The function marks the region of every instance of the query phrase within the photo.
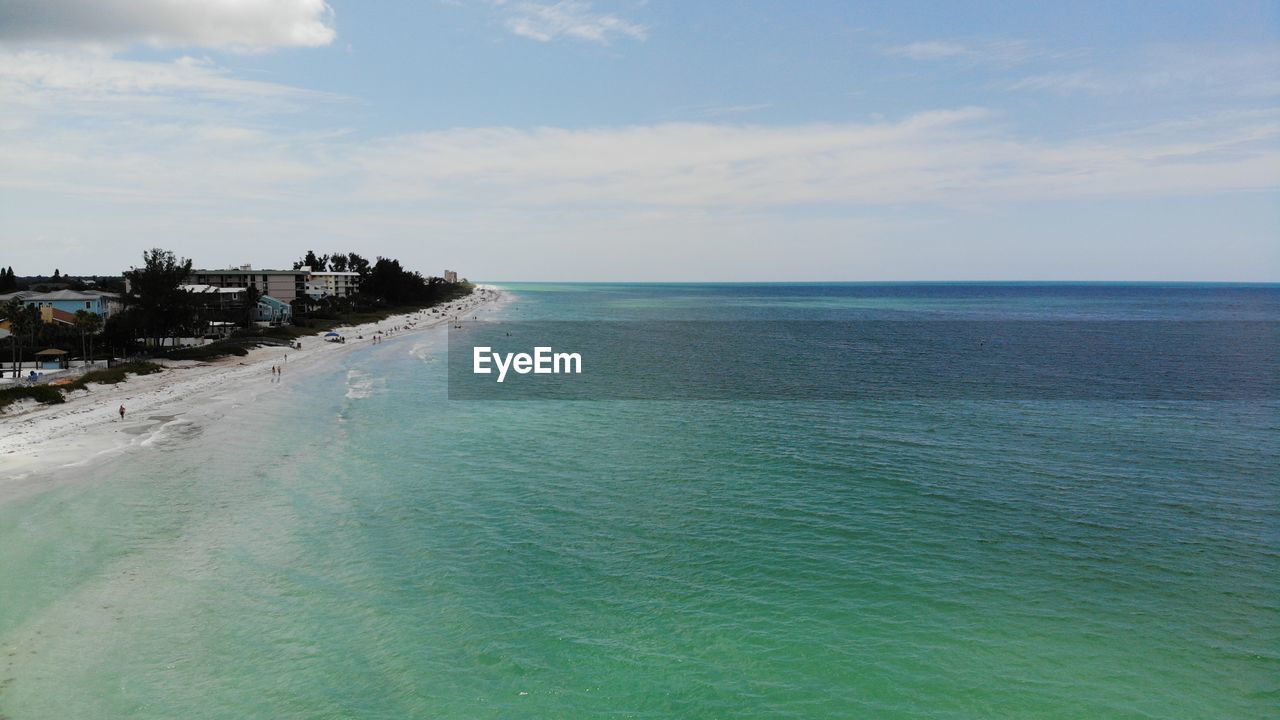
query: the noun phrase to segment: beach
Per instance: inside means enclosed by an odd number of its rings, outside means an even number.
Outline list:
[[[40,489],[44,475],[60,468],[84,467],[87,473],[109,456],[147,446],[157,433],[191,423],[216,421],[265,393],[271,393],[294,382],[304,374],[374,342],[375,337],[395,337],[421,334],[445,325],[452,318],[467,319],[497,303],[502,294],[494,286],[478,286],[471,295],[439,307],[389,317],[376,322],[335,328],[345,342],[326,342],[320,334],[301,339],[301,350],[280,346],[264,346],[252,349],[244,356],[230,356],[211,361],[158,360],[165,370],[149,375],[130,375],[125,383],[92,385],[89,389],[68,393],[64,404],[43,405],[30,400],[11,405],[0,417],[0,502]],[[117,412],[122,405],[127,410],[123,420]],[[374,335],[397,328],[392,335]],[[281,368],[278,377],[271,368]]]

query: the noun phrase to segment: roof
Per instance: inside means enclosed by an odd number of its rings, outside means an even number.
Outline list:
[[[308,274],[308,271],[300,270],[284,270],[256,269],[244,270],[236,268],[234,269],[194,269],[190,271],[190,275],[251,275],[274,274],[287,274],[289,275]]]
[[[101,299],[115,299],[119,295],[103,291],[91,290],[76,291],[72,290],[61,290],[44,293],[28,290],[0,295],[0,302],[8,301],[9,299],[16,298],[25,302],[56,301],[62,300],[71,301],[81,301]]]
[[[264,304],[270,307],[281,309],[287,308],[291,309],[291,305],[276,298],[266,295],[262,295],[259,299],[259,304]]]
[[[55,348],[49,348],[35,353],[36,356],[56,356],[68,354],[67,351]]]
[[[115,297],[114,294],[93,290],[78,291],[72,290],[60,290],[41,294],[37,299],[44,300],[89,300],[98,299],[106,297]]]
[[[231,294],[248,292],[246,287],[221,287],[204,284],[185,284],[180,286],[181,289],[194,294]]]
[[[47,306],[41,309],[42,317],[46,312],[48,315],[46,322],[51,321],[69,325],[75,325],[77,316],[75,314],[59,309],[55,307]],[[83,310],[77,310],[77,313],[82,312],[88,312]]]

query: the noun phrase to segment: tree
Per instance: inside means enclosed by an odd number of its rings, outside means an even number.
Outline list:
[[[24,342],[29,336],[33,338],[35,331],[40,324],[39,311],[34,307],[28,307],[20,299],[12,298],[3,307],[4,319],[8,320],[10,325],[12,356],[13,354],[13,377],[18,377],[22,354],[22,349]]]
[[[370,272],[370,262],[366,259],[356,253],[353,252],[347,255],[347,265],[348,271],[355,272],[359,274],[362,283],[368,276]]]
[[[88,310],[80,309],[75,312],[75,326],[80,332],[82,351],[82,359],[87,358],[85,365],[92,361],[92,336],[101,331],[104,323],[101,316]],[[89,335],[89,354],[85,355],[85,343],[86,335]]]
[[[249,285],[247,289],[245,302],[243,323],[246,329],[252,328],[257,317],[258,304],[262,294],[254,285]]]
[[[346,254],[338,253],[332,253],[330,257],[329,265],[331,270],[335,272],[346,272],[348,267],[348,258]]]
[[[18,375],[17,366],[20,340],[17,325],[17,317],[22,314],[24,306],[18,298],[12,298],[0,308],[0,317],[10,322],[10,326],[11,366],[14,378]]]
[[[52,278],[56,280],[60,278],[61,274],[59,269],[55,268],[55,271],[52,277]]]
[[[143,253],[144,265],[140,268],[132,268],[124,273],[128,289],[123,299],[127,313],[131,313],[135,324],[148,339],[154,338],[161,344],[164,337],[176,337],[179,331],[194,328],[196,309],[189,294],[180,287],[191,273],[191,259],[178,259],[172,251],[156,248]]]
[[[303,267],[307,267],[316,272],[326,272],[329,259],[328,255],[317,256],[313,250],[308,250],[304,258],[298,261],[293,264],[293,269],[298,270]]]

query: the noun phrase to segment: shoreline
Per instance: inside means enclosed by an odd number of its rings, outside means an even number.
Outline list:
[[[285,370],[279,380],[290,384],[291,376],[316,368],[372,343],[376,330],[401,326],[390,339],[418,335],[446,324],[452,315],[475,312],[499,302],[505,294],[493,285],[477,285],[472,294],[443,306],[385,318],[378,322],[334,328],[347,339],[344,343],[325,342],[320,334],[302,337],[303,350],[275,346],[253,348],[246,356],[231,356],[210,361],[159,361],[164,370],[150,375],[133,375],[118,385],[93,384],[89,389],[68,393],[65,404],[43,405],[31,402],[12,406],[0,419],[0,504],[38,490],[58,471],[91,466],[96,461],[146,447],[149,440],[166,427],[232,411],[234,407],[281,386],[275,384],[265,387],[260,382],[275,364]],[[116,414],[120,404],[127,408],[122,422]],[[442,309],[442,316],[432,316],[430,309]]]

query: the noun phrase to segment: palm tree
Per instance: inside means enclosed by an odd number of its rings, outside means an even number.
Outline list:
[[[24,304],[16,297],[6,302],[0,309],[0,315],[10,323],[11,366],[14,378],[18,376],[17,364],[19,343],[18,318],[24,314]]]
[[[251,284],[246,288],[244,314],[243,321],[245,328],[252,329],[257,318],[258,303],[263,293],[258,290],[255,285]]]
[[[28,307],[16,298],[12,298],[4,306],[4,316],[9,321],[14,353],[13,377],[18,378],[22,353],[22,341],[24,336],[33,334],[40,322],[39,311],[32,307]]]
[[[92,336],[100,332],[103,326],[103,320],[101,316],[88,310],[80,309],[75,312],[75,326],[80,332],[82,348],[82,358],[89,358],[84,361],[86,365],[92,361]],[[86,335],[89,335],[89,355],[85,355]]]

